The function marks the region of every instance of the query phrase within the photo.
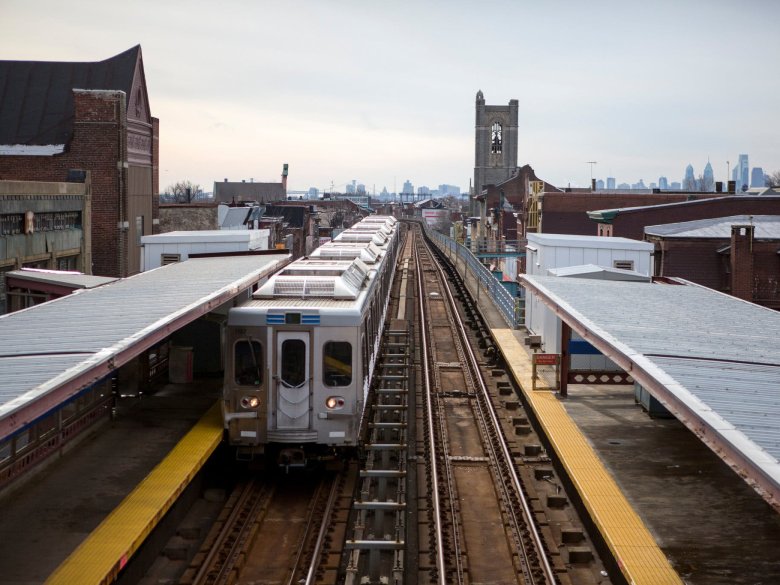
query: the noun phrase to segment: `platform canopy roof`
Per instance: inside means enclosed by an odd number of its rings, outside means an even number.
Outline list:
[[[521,283],[575,331],[626,371],[750,483],[774,508],[780,508],[780,348],[776,338],[780,327],[780,313],[697,285],[653,284],[521,275]]]
[[[0,316],[0,441],[22,430],[92,385],[113,374],[115,370],[185,325],[233,300],[266,276],[276,271],[290,260],[289,254],[271,253],[238,256],[189,259],[94,288],[80,290],[70,295],[17,312]]]

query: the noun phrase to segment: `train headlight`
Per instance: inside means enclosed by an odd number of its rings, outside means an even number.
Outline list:
[[[337,396],[331,396],[325,399],[325,403],[326,407],[331,410],[339,409],[344,407],[345,401],[343,397]]]
[[[259,398],[255,396],[243,396],[240,402],[242,408],[249,409],[253,409],[258,407],[259,403]]]

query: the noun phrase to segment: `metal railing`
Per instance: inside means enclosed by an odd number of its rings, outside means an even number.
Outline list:
[[[446,236],[429,228],[425,223],[421,222],[427,236],[443,251],[453,260],[457,267],[459,262],[463,262],[467,270],[477,282],[477,291],[478,299],[481,291],[485,291],[489,296],[504,319],[511,328],[518,328],[523,322],[524,309],[522,299],[513,296],[478,259],[469,249]]]

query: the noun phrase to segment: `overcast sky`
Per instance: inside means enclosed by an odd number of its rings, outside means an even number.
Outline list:
[[[725,179],[727,161],[735,162],[739,153],[749,153],[751,166],[762,166],[766,172],[780,170],[780,34],[780,0],[462,1],[228,1],[0,0],[0,59],[100,61],[141,43],[152,114],[160,119],[161,188],[186,178],[211,191],[215,179],[278,181],[283,162],[290,163],[289,189],[344,187],[353,178],[375,189],[400,190],[404,180],[434,188],[443,182],[467,188],[474,167],[474,99],[480,88],[488,104],[505,104],[512,98],[519,100],[519,164],[531,164],[539,177],[559,186],[589,184],[591,160],[595,177],[615,176],[619,182],[656,181],[661,174],[679,182],[688,163],[700,174],[709,157],[718,180]]]

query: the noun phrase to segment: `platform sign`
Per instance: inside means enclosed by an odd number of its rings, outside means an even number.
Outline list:
[[[536,365],[558,365],[560,358],[560,354],[555,354],[533,353],[533,363]]]
[[[532,356],[532,378],[533,390],[542,389],[551,389],[557,391],[560,387],[560,354],[533,353]],[[537,366],[554,366],[555,386],[550,388],[537,387],[537,381],[539,377],[537,373]]]

